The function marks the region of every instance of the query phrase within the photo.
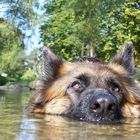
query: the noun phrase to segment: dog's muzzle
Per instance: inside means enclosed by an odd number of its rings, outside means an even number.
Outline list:
[[[112,94],[107,91],[108,90],[100,89],[95,89],[97,90],[92,90],[85,95],[81,101],[78,106],[73,113],[73,116],[80,119],[80,120],[93,122],[98,123],[113,123],[119,121],[121,115],[119,108],[119,103],[117,102],[117,98]]]

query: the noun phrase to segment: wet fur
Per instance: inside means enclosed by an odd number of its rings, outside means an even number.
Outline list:
[[[86,74],[94,76],[99,79],[99,83],[97,79],[95,85],[100,87],[104,86],[102,82],[107,76],[112,74],[114,78],[116,78],[119,80],[125,91],[124,97],[120,107],[121,107],[122,117],[140,117],[140,87],[139,82],[135,80],[134,75],[135,71],[134,70],[133,45],[132,42],[127,42],[121,52],[116,55],[107,65],[93,58],[85,57],[79,60],[71,62],[64,62],[58,57],[53,54],[49,48],[44,48],[43,52],[43,56],[41,74],[41,87],[33,93],[28,105],[27,110],[31,112],[40,113],[54,114],[65,115],[69,115],[72,109],[78,105],[79,101],[79,97],[75,94],[66,94],[66,90],[70,83],[76,77],[79,75]],[[94,73],[92,72],[94,68]]]

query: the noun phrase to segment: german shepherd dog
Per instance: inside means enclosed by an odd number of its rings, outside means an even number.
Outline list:
[[[44,113],[49,114],[62,115],[70,117],[78,120],[91,122],[98,123],[110,123],[119,122],[120,118],[136,117],[140,117],[140,87],[139,83],[135,80],[134,76],[135,72],[133,52],[133,45],[131,41],[128,41],[124,46],[110,61],[110,62],[106,64],[95,58],[91,57],[85,57],[75,61],[69,62],[64,62],[57,56],[47,47],[44,47],[42,55],[42,60],[41,77],[40,84],[37,89],[33,94],[29,102],[27,109],[28,111],[36,113]]]

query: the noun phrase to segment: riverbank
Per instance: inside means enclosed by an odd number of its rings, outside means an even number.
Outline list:
[[[1,86],[0,85],[0,90],[7,91],[7,90],[10,91],[15,91],[19,90],[17,91],[24,90],[35,90],[41,88],[43,83],[39,80],[35,80],[33,81],[32,81],[28,83],[14,83],[8,84]]]
[[[29,84],[25,84],[20,83],[16,84],[9,84],[1,86],[0,85],[0,90],[5,90],[3,91],[7,90],[11,90],[9,91],[13,90],[12,91],[20,90],[18,91],[23,90],[29,90],[30,89],[28,85]]]

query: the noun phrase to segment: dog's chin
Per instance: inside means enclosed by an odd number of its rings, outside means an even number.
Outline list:
[[[114,118],[114,119],[103,117],[95,117],[90,116],[86,117],[82,120],[84,121],[96,124],[120,124],[121,123],[121,119]]]
[[[79,115],[79,113],[77,114],[72,115],[72,118],[79,121],[88,122],[96,124],[121,124],[122,122],[121,118],[118,116],[117,116],[113,118],[108,117],[104,117],[98,116],[98,117],[91,115],[87,114],[89,115],[85,114],[87,115],[84,114],[84,115],[80,113]]]

